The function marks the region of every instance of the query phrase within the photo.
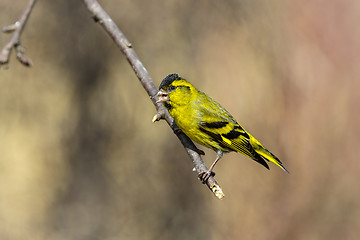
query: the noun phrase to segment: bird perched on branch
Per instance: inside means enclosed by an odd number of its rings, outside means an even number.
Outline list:
[[[288,173],[281,161],[243,128],[233,117],[230,113],[217,102],[206,94],[198,90],[190,83],[177,74],[170,74],[164,78],[159,87],[158,98],[158,102],[162,102],[174,119],[178,127],[190,138],[194,141],[213,150],[218,154],[215,160],[207,171],[199,174],[199,178],[205,183],[210,176],[216,175],[212,171],[215,165],[222,157],[224,152],[239,152],[249,157],[269,169],[267,161],[271,162],[278,166]]]

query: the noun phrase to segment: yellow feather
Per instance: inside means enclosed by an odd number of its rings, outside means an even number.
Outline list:
[[[227,144],[231,146],[232,144],[232,143],[229,139],[222,137],[222,140]]]
[[[254,137],[244,130],[228,111],[212,98],[197,89],[187,81],[176,74],[169,74],[162,82],[159,88],[162,95],[167,97],[164,104],[180,129],[189,137],[194,141],[207,147],[212,149],[218,153],[218,157],[214,164],[221,158],[223,152],[228,152],[233,151],[242,153],[247,156],[258,162],[267,168],[269,168],[265,160],[272,162],[287,172],[281,161],[273,154],[264,147]]]

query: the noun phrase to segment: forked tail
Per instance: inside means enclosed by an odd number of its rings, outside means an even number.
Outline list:
[[[273,163],[282,169],[286,172],[289,173],[289,172],[284,166],[282,162],[273,154],[264,147],[261,144],[261,143],[257,141],[254,137],[250,136],[250,143],[255,151],[257,153],[264,159]]]

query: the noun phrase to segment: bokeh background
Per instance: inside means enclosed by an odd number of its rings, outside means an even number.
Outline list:
[[[82,1],[38,1],[22,36],[22,43],[27,49],[26,54],[35,64],[30,68],[23,67],[13,56],[7,69],[0,68],[0,240],[41,239],[53,240],[68,239],[83,240],[104,239],[359,239],[360,235],[360,113],[359,109],[360,95],[360,2],[351,0],[333,1],[234,0],[220,1],[209,0],[190,1],[102,0],[101,4],[126,35],[157,85],[169,73],[177,72],[224,105],[241,124],[285,163],[290,175],[271,164],[271,172],[240,154],[227,154],[214,170],[226,196],[221,202],[198,181],[191,162],[179,142],[165,122],[151,123],[155,109],[124,57],[100,26],[95,24]],[[27,4],[26,0],[1,0],[0,5],[0,22],[3,27],[16,21]],[[215,153],[206,149],[204,160],[209,164],[215,159]],[[4,46],[11,35],[0,34],[0,47]]]

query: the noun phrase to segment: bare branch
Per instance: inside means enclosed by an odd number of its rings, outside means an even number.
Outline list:
[[[22,15],[21,15],[20,19],[13,24],[8,26],[6,26],[1,30],[5,33],[13,33],[13,35],[10,40],[3,48],[0,53],[0,66],[3,65],[7,65],[9,61],[10,55],[13,48],[15,49],[17,58],[21,63],[28,67],[32,65],[30,60],[24,55],[25,49],[21,44],[20,41],[20,37],[32,10],[35,4],[36,0],[29,0],[28,4]]]
[[[89,10],[92,14],[94,20],[100,24],[113,40],[126,57],[145,90],[146,90],[156,108],[157,112],[152,121],[154,122],[164,118],[166,121],[173,130],[186,150],[195,167],[194,169],[198,174],[207,170],[207,168],[200,155],[203,152],[195,147],[193,143],[183,132],[179,131],[173,119],[165,108],[162,103],[156,103],[156,95],[158,91],[148,72],[136,54],[131,44],[113,21],[96,0],[83,0]],[[206,183],[206,184],[220,200],[224,197],[223,191],[217,183],[215,179],[211,176]]]

